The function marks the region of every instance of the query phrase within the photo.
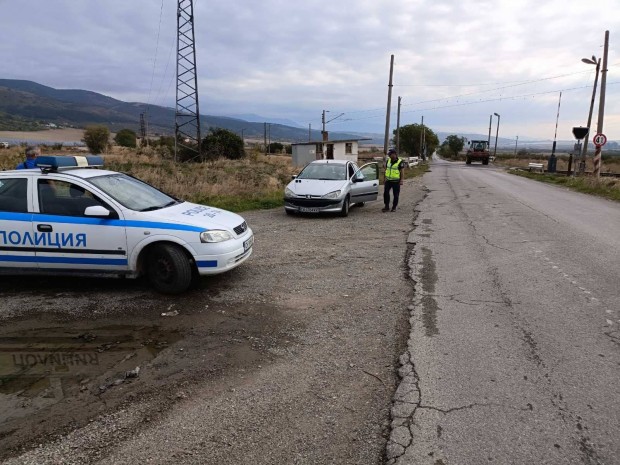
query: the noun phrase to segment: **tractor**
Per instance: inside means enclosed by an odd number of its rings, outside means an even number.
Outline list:
[[[489,149],[489,145],[487,140],[473,140],[468,143],[469,147],[466,154],[466,164],[470,164],[474,161],[481,161],[483,165],[488,165],[490,157]]]

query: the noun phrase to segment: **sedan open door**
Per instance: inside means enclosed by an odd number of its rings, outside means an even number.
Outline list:
[[[351,188],[351,203],[359,203],[377,200],[379,188],[379,167],[377,162],[372,162],[364,165],[355,172],[351,178],[352,185]]]

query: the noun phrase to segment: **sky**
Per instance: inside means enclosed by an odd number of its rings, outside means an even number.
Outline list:
[[[225,0],[194,0],[194,19],[200,114],[236,116],[251,114],[294,121],[300,126],[320,129],[324,110],[327,131],[385,132],[391,55],[394,59],[390,130],[397,126],[398,97],[401,97],[400,125],[422,122],[436,132],[488,134],[491,119],[491,132],[507,139],[572,140],[572,127],[587,125],[596,67],[580,60],[585,57],[603,58],[605,31],[610,31],[603,133],[611,140],[620,140],[620,9],[617,0]],[[177,0],[0,0],[0,78],[30,80],[59,89],[85,89],[123,100],[175,107],[176,67]],[[599,111],[598,91],[591,124],[596,129]]]

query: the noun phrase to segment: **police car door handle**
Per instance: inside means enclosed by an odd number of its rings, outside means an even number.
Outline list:
[[[37,230],[40,232],[52,232],[53,230],[52,226],[48,224],[38,224],[37,226]]]

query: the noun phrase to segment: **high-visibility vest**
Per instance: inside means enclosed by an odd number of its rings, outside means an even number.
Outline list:
[[[385,179],[389,181],[395,181],[400,180],[400,166],[403,161],[399,158],[394,162],[392,163],[391,159],[388,158],[387,162],[385,175]]]

